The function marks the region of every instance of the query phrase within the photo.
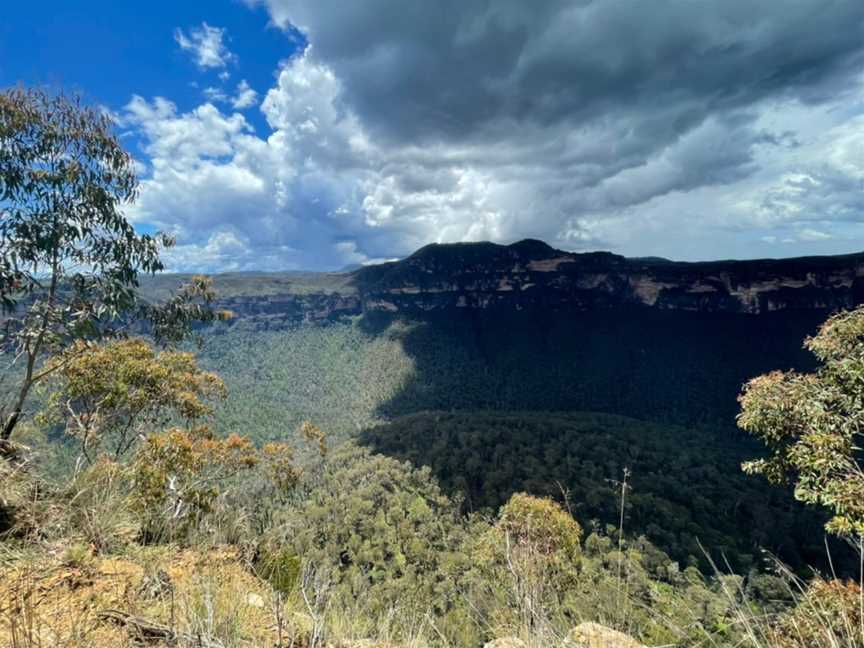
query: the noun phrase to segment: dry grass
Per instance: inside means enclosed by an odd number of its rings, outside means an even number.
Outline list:
[[[810,579],[804,580],[775,558],[773,568],[784,584],[786,597],[793,602],[784,611],[773,614],[758,613],[742,588],[740,578],[723,576],[714,561],[710,559],[729,603],[734,622],[742,637],[735,646],[743,648],[864,648],[864,546],[859,539],[856,548],[860,557],[860,569],[858,581],[834,577],[829,579],[815,573]],[[707,646],[716,647],[716,642],[706,641]]]
[[[108,610],[119,610],[175,630],[178,635],[200,638],[201,645],[224,646],[262,646],[275,644],[275,631],[267,586],[246,570],[234,549],[226,548],[205,553],[167,550],[143,552],[134,559],[91,556],[84,561],[75,549],[73,560],[69,561],[69,552],[46,554],[38,560],[26,556],[0,567],[0,646],[12,648],[51,647],[118,646],[131,645],[127,629],[99,619],[99,613]],[[154,588],[148,575],[161,572],[166,576],[164,588]]]
[[[170,645],[181,648],[243,648],[279,646],[277,620],[282,618],[282,648],[395,647],[390,638],[406,635],[399,609],[381,619],[369,619],[361,600],[353,608],[322,609],[321,628],[315,636],[316,611],[309,609],[300,591],[283,602],[264,581],[255,576],[234,547],[217,547],[205,552],[169,547],[141,548],[135,557],[97,557],[80,545],[43,550],[40,554],[6,551],[0,561],[0,648],[89,648],[93,646],[139,647],[134,629],[101,616],[105,611],[114,611],[171,631],[176,641],[148,643],[153,646]],[[425,648],[430,644],[422,637],[429,628],[425,619],[412,619],[408,643],[399,641],[400,648]],[[282,615],[277,615],[276,605],[283,604]]]
[[[99,617],[105,610],[115,610],[171,631],[177,639],[171,645],[181,648],[242,648],[279,646],[279,618],[283,648],[389,647],[414,648],[452,645],[438,632],[432,615],[394,608],[385,614],[373,614],[364,600],[349,601],[332,598],[327,586],[310,577],[302,579],[297,590],[282,601],[265,582],[256,576],[235,547],[225,546],[202,550],[181,549],[173,546],[137,547],[135,556],[97,556],[84,544],[44,546],[37,552],[0,542],[0,648],[83,648],[93,646],[140,647],[128,627]],[[816,579],[808,583],[790,577],[788,583],[798,605],[774,616],[756,614],[732,579],[728,579],[736,626],[744,630],[732,644],[706,638],[702,645],[713,648],[734,645],[741,648],[864,648],[864,595],[858,583]],[[566,623],[537,623],[543,619],[533,617],[530,624],[495,628],[494,635],[521,637],[525,646],[541,647],[565,645]]]

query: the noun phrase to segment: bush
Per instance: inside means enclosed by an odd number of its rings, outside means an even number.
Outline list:
[[[502,507],[496,527],[499,532],[505,534],[514,545],[541,556],[559,556],[574,563],[578,560],[582,530],[578,523],[552,499],[534,497],[524,493],[517,493]]]
[[[461,529],[456,508],[440,491],[426,469],[418,470],[405,463],[370,453],[349,443],[329,457],[320,482],[301,505],[286,513],[286,520],[277,531],[279,542],[288,545],[323,578],[332,584],[333,595],[346,601],[359,597],[379,613],[397,604],[403,609],[433,610],[440,613],[447,609],[460,559],[458,552]]]
[[[63,491],[56,514],[59,523],[52,533],[58,538],[69,538],[85,544],[98,553],[118,551],[132,544],[140,534],[141,528],[140,518],[133,509],[130,498],[130,478],[128,468],[103,457],[91,466],[77,473]]]
[[[864,643],[864,610],[862,606],[862,592],[860,584],[847,580],[824,580],[817,577],[808,585],[793,609],[779,617],[779,622],[768,632],[772,648],[860,648]]]
[[[30,530],[31,524],[25,521],[24,511],[36,486],[35,482],[27,471],[26,466],[0,456],[0,538],[11,533],[25,534]]]
[[[482,612],[493,631],[492,636],[529,634],[548,642],[559,641],[570,622],[561,616],[566,593],[577,586],[580,551],[581,528],[571,516],[552,500],[517,493],[501,508],[497,521],[482,534],[470,550],[475,567],[470,579],[472,607]]]

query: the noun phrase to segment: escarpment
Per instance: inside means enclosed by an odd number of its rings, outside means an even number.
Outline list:
[[[687,263],[654,258],[632,259],[606,252],[574,253],[557,250],[540,241],[526,240],[510,245],[479,243],[428,245],[403,260],[366,267],[347,273],[268,273],[216,276],[216,287],[222,296],[219,305],[235,312],[238,318],[253,319],[267,327],[299,322],[325,322],[376,312],[415,315],[433,311],[484,309],[578,311],[632,308],[711,313],[760,314],[791,309],[833,311],[864,303],[864,254],[772,260],[727,261]]]

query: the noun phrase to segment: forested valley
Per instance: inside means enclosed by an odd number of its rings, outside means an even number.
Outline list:
[[[781,277],[774,262],[733,268],[746,284],[734,285],[726,266],[691,267],[598,254],[565,254],[533,240],[510,246],[432,246],[403,261],[354,272],[292,275],[165,276],[162,257],[175,241],[135,231],[120,207],[135,199],[134,164],[113,132],[110,117],[63,95],[20,89],[0,93],[0,229],[4,362],[0,438],[0,645],[16,648],[43,646],[265,646],[313,648],[747,646],[754,648],[848,648],[864,645],[860,562],[864,515],[860,438],[864,415],[864,309],[854,302],[861,289],[858,258],[804,259],[785,266]]]

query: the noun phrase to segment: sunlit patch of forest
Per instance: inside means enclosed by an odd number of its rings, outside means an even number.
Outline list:
[[[637,363],[612,352],[623,332],[635,336],[649,316],[631,328],[620,326],[607,333],[584,315],[595,334],[591,344],[576,344],[565,327],[551,332],[548,339],[521,338],[510,320],[466,335],[452,324],[402,319],[357,320],[327,325],[301,325],[278,330],[259,330],[253,322],[239,322],[209,333],[201,363],[225,376],[230,395],[216,410],[218,425],[225,429],[243,429],[257,442],[292,438],[306,419],[326,430],[333,443],[355,436],[374,451],[430,468],[447,492],[462,499],[465,511],[496,511],[513,492],[525,491],[559,499],[569,492],[575,517],[585,524],[607,525],[617,523],[616,485],[627,468],[631,473],[626,518],[630,532],[644,535],[678,561],[710,570],[707,553],[714,555],[739,572],[770,567],[773,552],[798,570],[814,564],[827,568],[821,528],[825,516],[794,502],[788,491],[741,473],[740,462],[759,453],[759,445],[738,431],[708,384],[713,377],[721,394],[724,388],[735,394],[714,369],[725,363],[730,386],[744,369],[707,343],[712,330],[691,337],[705,341],[705,348],[690,347],[687,354],[659,354],[656,346],[673,344],[669,336],[648,341]],[[566,410],[600,402],[611,410],[631,408],[641,419]],[[668,404],[676,390],[689,390],[695,398],[672,411]],[[835,566],[849,569],[849,555],[838,545]],[[761,357],[751,355],[743,364],[770,361],[770,349]],[[700,423],[669,423],[670,419],[708,419]],[[605,369],[593,356],[607,353]],[[737,326],[766,326],[747,319]]]

